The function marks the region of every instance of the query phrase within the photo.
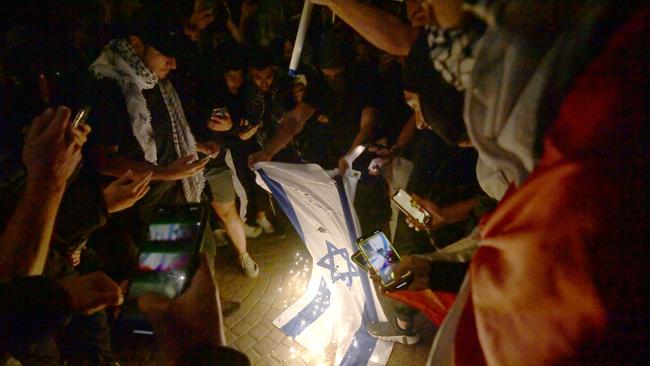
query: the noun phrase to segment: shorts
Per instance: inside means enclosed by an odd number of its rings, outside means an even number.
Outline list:
[[[233,174],[230,168],[224,165],[223,167],[211,168],[204,173],[205,178],[212,194],[212,200],[220,204],[229,203],[235,201],[236,195],[233,183]]]

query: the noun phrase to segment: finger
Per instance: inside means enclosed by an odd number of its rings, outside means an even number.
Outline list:
[[[132,188],[132,192],[137,192],[141,190],[145,187],[149,185],[153,172],[148,172],[143,176],[139,179],[134,180],[131,184]]]
[[[48,126],[54,115],[55,111],[51,108],[47,108],[43,113],[33,119],[31,126],[28,131],[27,136],[28,139],[32,138],[41,134]]]
[[[81,147],[87,142],[87,136],[81,131],[75,128],[71,128],[70,132],[72,136],[73,140],[73,143]]]
[[[196,159],[195,155],[188,155],[178,160],[180,160],[181,163],[187,164],[186,165],[191,163],[194,159]]]
[[[128,169],[125,173],[116,180],[109,185],[113,185],[118,186],[123,185],[127,185],[133,178],[134,174],[132,170]]]
[[[145,186],[141,191],[137,192],[135,201],[137,201],[139,200],[146,195],[149,191],[151,187],[149,186]]]
[[[80,131],[82,133],[86,136],[92,131],[92,129],[89,125],[85,123],[80,123],[76,128],[76,130]]]
[[[64,106],[59,106],[56,111],[52,120],[45,131],[48,136],[55,136],[59,138],[63,138],[64,134],[68,129],[71,110]]]

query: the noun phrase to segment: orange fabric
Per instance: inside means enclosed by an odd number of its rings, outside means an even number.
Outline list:
[[[405,291],[387,292],[386,295],[392,298],[400,301],[421,312],[436,325],[439,326],[442,322],[453,304],[456,297],[456,294],[444,292],[434,292],[430,290],[423,291]]]
[[[470,300],[464,309],[455,340],[456,363],[460,365],[541,365],[618,364],[633,356],[647,331],[634,326],[648,320],[648,264],[647,260],[648,224],[648,184],[647,121],[648,57],[650,7],[645,7],[612,36],[605,48],[576,79],[545,139],[545,150],[539,165],[522,187],[508,195],[484,223],[481,244],[470,266]]]

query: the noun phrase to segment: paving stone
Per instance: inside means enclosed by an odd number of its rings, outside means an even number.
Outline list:
[[[288,359],[290,354],[289,349],[289,347],[282,345],[277,345],[275,349],[273,351],[271,355],[274,358],[278,361],[283,363]]]
[[[233,326],[231,329],[232,332],[239,337],[243,336],[243,335],[248,333],[249,331],[253,326],[252,324],[244,320],[242,320]]]
[[[262,339],[253,346],[253,349],[261,355],[262,357],[270,355],[277,345],[277,344],[268,339]]]
[[[234,345],[241,351],[245,352],[255,344],[257,343],[255,339],[248,335],[244,335],[236,341]]]
[[[248,333],[250,336],[256,340],[260,340],[269,334],[270,330],[271,330],[268,325],[262,322],[263,323],[259,323],[252,328]]]

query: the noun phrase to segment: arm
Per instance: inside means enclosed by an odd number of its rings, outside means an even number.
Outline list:
[[[306,122],[316,112],[315,108],[308,104],[303,102],[301,102],[290,112],[285,116],[276,133],[269,142],[266,143],[262,151],[252,154],[249,158],[249,165],[252,165],[260,161],[268,161],[278,152],[284,148],[297,134],[301,132]]]
[[[373,107],[367,107],[362,110],[361,116],[359,132],[357,134],[348,152],[350,152],[356,147],[366,142],[372,138],[374,134],[375,130],[376,121],[378,113],[377,109]]]
[[[15,275],[23,276],[30,275],[40,275],[43,271],[49,250],[55,220],[66,186],[67,181],[76,168],[81,158],[81,148],[85,142],[90,129],[85,127],[80,130],[73,129],[69,123],[70,111],[67,107],[59,107],[56,112],[50,108],[35,118],[27,134],[22,159],[27,171],[26,190],[5,230],[0,238],[0,279]]]
[[[406,123],[403,127],[397,140],[393,146],[391,150],[395,150],[395,154],[398,155],[410,144],[414,137],[415,133],[417,129],[416,124],[415,114],[413,114]]]
[[[407,56],[411,46],[417,37],[420,29],[404,23],[400,19],[385,11],[357,0],[313,0],[314,3],[327,6],[337,15],[375,46],[392,54],[400,56]]]
[[[195,174],[203,169],[209,160],[209,158],[205,158],[194,162],[195,157],[191,155],[186,157],[180,158],[166,166],[157,166],[145,161],[134,161],[115,154],[108,155],[101,153],[97,161],[97,168],[99,173],[110,176],[117,177],[121,177],[130,170],[134,176],[141,176],[151,174],[151,180],[155,180],[172,181],[184,179]]]

